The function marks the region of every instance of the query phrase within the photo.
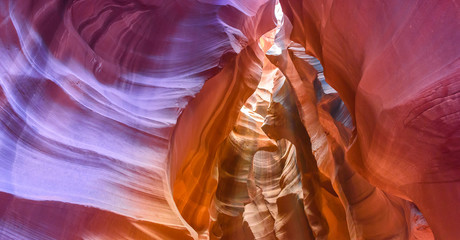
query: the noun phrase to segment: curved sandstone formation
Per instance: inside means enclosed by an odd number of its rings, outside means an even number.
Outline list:
[[[363,240],[397,239],[406,240],[455,240],[460,238],[460,123],[459,44],[460,2],[438,0],[426,1],[242,0],[0,0],[0,239],[160,239]]]
[[[372,184],[390,193],[414,202],[427,219],[436,237],[440,239],[456,239],[460,234],[457,224],[460,214],[458,204],[460,197],[459,164],[459,117],[458,72],[459,54],[458,36],[459,19],[458,4],[453,1],[415,1],[402,4],[398,1],[378,2],[367,1],[354,4],[337,1],[310,1],[282,0],[281,4],[293,26],[291,39],[302,44],[308,52],[317,57],[324,67],[327,80],[339,93],[351,113],[356,129],[347,152],[347,162]],[[442,199],[443,204],[439,204],[437,199]]]

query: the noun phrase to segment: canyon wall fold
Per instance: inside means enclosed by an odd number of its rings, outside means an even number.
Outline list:
[[[460,238],[460,71],[460,2],[442,0],[420,1],[261,0],[0,0],[0,239],[257,239],[378,240],[382,239],[415,240],[455,240]]]
[[[414,202],[424,215],[438,239],[456,239],[460,234],[457,224],[460,213],[457,205],[460,200],[459,161],[459,98],[458,94],[459,62],[458,28],[460,24],[458,6],[455,1],[411,1],[403,3],[396,1],[377,2],[309,1],[281,0],[283,10],[294,26],[290,38],[305,47],[306,51],[320,60],[325,70],[324,74],[328,82],[337,90],[350,112],[356,127],[347,150],[346,161],[370,183],[392,194]]]

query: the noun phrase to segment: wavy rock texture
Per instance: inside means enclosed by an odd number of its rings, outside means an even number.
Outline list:
[[[179,169],[174,155],[175,147],[180,145],[181,153],[192,149],[174,142],[180,129],[179,115],[185,120],[187,112],[181,113],[198,92],[216,103],[215,108],[235,108],[233,115],[238,116],[238,102],[243,103],[257,85],[263,54],[257,44],[259,37],[274,26],[272,1],[257,1],[214,4],[194,1],[74,1],[1,1],[1,103],[2,137],[0,178],[1,204],[1,238],[53,239],[106,238],[149,238],[158,239],[197,238],[200,229],[174,201],[169,181]],[[208,107],[196,120],[205,122],[205,114],[215,118],[217,111]],[[200,143],[196,138],[201,134],[189,133],[190,141]],[[193,122],[193,129],[204,132]],[[233,99],[226,105],[222,99]],[[213,94],[203,94],[208,88]],[[233,87],[233,95],[226,92]],[[180,161],[189,161],[182,155]],[[197,105],[191,102],[190,110]],[[48,209],[55,207],[48,215]]]
[[[0,160],[0,239],[356,239],[453,240],[459,238],[460,204],[460,117],[459,80],[460,30],[459,4],[455,1],[407,1],[257,0],[170,0],[0,0]]]
[[[370,183],[389,193],[414,202],[424,215],[437,239],[457,239],[460,234],[458,224],[460,213],[457,206],[460,201],[459,160],[459,121],[458,68],[460,47],[457,43],[460,38],[458,33],[459,21],[458,3],[454,1],[415,1],[402,4],[398,1],[374,2],[310,1],[282,0],[281,4],[293,26],[291,39],[303,45],[308,52],[320,60],[325,70],[324,74],[333,87],[337,90],[350,112],[356,127],[347,150],[346,161]],[[442,199],[443,204],[439,204],[438,199]]]

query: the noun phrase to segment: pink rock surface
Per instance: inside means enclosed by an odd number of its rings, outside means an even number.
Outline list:
[[[271,1],[229,2],[210,3],[193,1],[56,1],[52,0],[32,1],[0,1],[1,26],[1,54],[0,71],[2,92],[1,96],[2,144],[0,155],[3,160],[0,169],[0,191],[8,197],[2,198],[2,238],[62,238],[67,239],[90,238],[112,232],[118,238],[198,238],[197,230],[189,225],[179,211],[173,199],[169,179],[178,168],[170,160],[169,147],[178,118],[191,99],[201,90],[208,79],[227,67],[214,83],[215,88],[231,85],[235,65],[244,73],[251,74],[258,69],[251,69],[253,55],[238,66],[233,56],[243,51],[249,54],[259,51],[256,44],[253,50],[242,50],[258,41],[260,35],[274,27]],[[63,211],[61,218],[43,217],[39,225],[35,224],[37,214],[46,216],[46,206],[41,207],[43,201],[56,208],[56,214]],[[84,211],[97,216],[107,213],[107,217],[96,217],[95,222],[72,230],[73,226],[80,226],[86,217],[79,211]],[[62,230],[58,224],[64,216],[66,225]],[[215,113],[214,109],[206,109],[201,115]],[[227,93],[223,91],[213,97],[221,98]],[[13,221],[10,214],[16,214],[17,220]],[[114,221],[105,225],[102,221]],[[98,232],[88,226],[99,228]]]
[[[458,4],[454,1],[436,1],[404,2],[396,1],[376,2],[310,1],[282,0],[282,5],[293,26],[291,39],[302,44],[309,53],[317,57],[324,67],[326,80],[337,90],[349,109],[356,127],[347,154],[347,161],[372,184],[390,193],[414,202],[425,216],[437,239],[457,239],[460,234],[458,224],[460,213],[457,206],[460,201],[459,160],[460,132],[458,127],[460,122],[459,106],[459,34],[457,30],[460,26]]]
[[[460,178],[460,99],[459,94],[460,18],[458,1],[423,1],[243,0],[19,0],[0,0],[0,239],[368,239],[455,240],[460,238]]]

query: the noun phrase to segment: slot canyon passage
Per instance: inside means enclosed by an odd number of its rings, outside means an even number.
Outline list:
[[[44,0],[0,0],[0,239],[238,239],[421,240],[459,240],[460,234],[460,2],[455,0]]]

